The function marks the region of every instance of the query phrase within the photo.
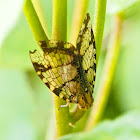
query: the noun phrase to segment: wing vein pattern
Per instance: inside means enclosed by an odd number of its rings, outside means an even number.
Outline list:
[[[46,41],[40,41],[39,44],[42,48],[42,53],[39,53],[36,49],[32,52],[30,52],[30,57],[37,74],[50,90],[58,96],[68,102],[74,103],[78,104],[79,108],[83,109],[87,109],[92,106],[93,101],[93,97],[92,96],[95,82],[96,70],[96,54],[95,41],[89,14],[86,14],[86,16],[80,30],[75,47],[70,43],[62,41],[54,40],[50,40],[48,44],[50,45],[48,47]]]

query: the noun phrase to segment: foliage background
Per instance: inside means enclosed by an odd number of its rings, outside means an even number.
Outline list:
[[[18,2],[15,0],[10,4],[9,0],[0,0],[0,7],[1,11],[0,17],[1,21],[0,26],[1,33],[0,38],[0,139],[3,140],[34,140],[53,139],[55,131],[55,120],[52,97],[49,91],[37,76],[33,68],[29,58],[29,50],[39,49],[35,41],[24,14],[22,8],[22,1]],[[121,46],[114,78],[111,85],[110,96],[102,118],[103,124],[102,122],[93,130],[85,134],[85,133],[67,136],[61,139],[70,139],[75,136],[78,140],[79,136],[88,138],[103,139],[122,139],[127,138],[140,139],[140,129],[138,124],[140,124],[140,72],[140,66],[139,62],[140,58],[140,49],[139,45],[140,41],[139,39],[140,35],[140,2],[135,0],[108,0],[103,44],[97,72],[97,78],[95,90],[95,97],[96,95],[96,90],[101,79],[100,78],[103,73],[103,66],[110,39],[113,33],[114,19],[115,14],[121,11],[125,13],[122,31]],[[52,31],[52,1],[48,0],[41,0],[41,5],[48,27],[49,38],[51,39]],[[75,0],[68,1],[68,41],[70,32]],[[90,14],[93,22],[94,10],[94,0],[90,0],[88,11]],[[127,115],[120,117],[126,113]],[[113,120],[111,121],[105,121],[107,120]]]

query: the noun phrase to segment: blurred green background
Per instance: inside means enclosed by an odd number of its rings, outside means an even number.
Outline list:
[[[0,0],[0,20],[1,18],[0,27],[1,32],[0,35],[0,140],[42,140],[46,139],[51,140],[55,132],[55,120],[53,108],[53,98],[49,91],[36,74],[31,63],[29,56],[29,50],[39,49],[35,41],[26,19],[22,9],[23,0],[14,0],[10,2],[10,0]],[[105,57],[109,42],[110,37],[113,33],[114,19],[115,14],[121,11],[125,12],[125,18],[123,23],[120,53],[114,78],[111,86],[110,95],[102,120],[113,119],[118,117],[127,112],[136,110],[136,112],[140,112],[140,41],[140,0],[108,0],[104,36],[101,54],[97,71],[97,78],[95,92],[98,87],[103,67]],[[52,29],[52,0],[40,0],[45,17],[45,20],[47,20],[49,33],[48,36],[51,40]],[[75,0],[68,1],[68,38],[70,32]],[[94,0],[90,0],[88,11],[91,15],[92,23],[95,10],[94,7]],[[136,113],[130,115],[130,116],[137,119],[132,121],[133,124],[140,124],[140,114]],[[96,139],[113,139],[105,134],[100,137],[96,136]],[[108,123],[106,123],[108,129],[114,128]],[[140,127],[139,130],[136,134],[140,140]],[[94,137],[99,134],[95,133]],[[122,122],[118,120],[118,124]]]

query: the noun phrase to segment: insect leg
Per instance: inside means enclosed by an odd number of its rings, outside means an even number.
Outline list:
[[[69,106],[69,102],[67,102],[66,105],[60,105],[58,109],[58,110],[62,107],[68,107]]]

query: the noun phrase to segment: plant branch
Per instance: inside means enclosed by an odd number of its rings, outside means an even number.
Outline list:
[[[44,40],[48,42],[48,39],[43,29],[38,17],[31,1],[32,0],[25,0],[24,6],[23,8],[24,12],[29,24],[33,34],[37,43],[39,42],[37,41],[44,41]]]
[[[109,94],[110,86],[112,82],[115,71],[117,60],[119,53],[120,45],[120,41],[122,26],[122,19],[121,15],[117,15],[115,18],[115,26],[114,33],[111,40],[111,46],[108,51],[107,54],[104,66],[103,73],[101,80],[101,82],[99,86],[99,88],[97,92],[97,97],[96,97],[94,105],[89,118],[87,124],[86,130],[88,130],[92,128],[97,124],[101,117],[104,109],[106,105],[108,98]]]
[[[59,40],[67,41],[67,0],[61,0],[61,3],[60,0],[53,0],[53,26],[52,35],[52,39]],[[66,101],[63,100],[55,95],[54,96],[55,110],[57,126],[57,131],[58,137],[62,136],[71,132],[72,132],[73,127],[69,126],[69,123],[72,123],[73,125],[73,121],[70,115],[69,111],[69,107],[67,107],[63,108],[63,107],[58,110],[58,109],[60,106],[61,105],[66,104]]]
[[[102,42],[104,27],[105,20],[106,10],[106,6],[107,0],[96,0],[96,7],[95,16],[95,20],[94,24],[95,22],[94,29],[95,40],[96,46],[96,59],[98,65],[98,63],[100,54]]]
[[[57,40],[66,41],[67,41],[67,0],[61,0],[61,3],[60,0],[53,0],[53,25],[52,38]]]
[[[48,37],[49,32],[47,26],[48,24],[47,24],[47,20],[45,21],[45,17],[42,8],[40,0],[31,0],[37,14],[37,15],[45,33]],[[47,24],[47,25],[46,25]]]

